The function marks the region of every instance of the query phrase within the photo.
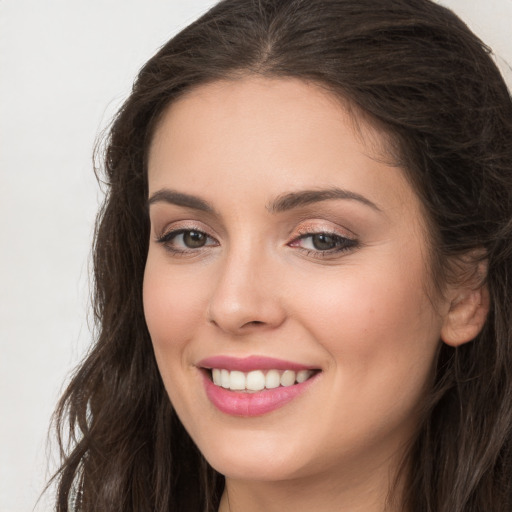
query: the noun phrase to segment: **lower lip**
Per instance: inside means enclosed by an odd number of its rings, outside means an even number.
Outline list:
[[[271,412],[282,407],[296,398],[306,391],[316,379],[319,374],[314,375],[305,382],[285,387],[281,387],[254,392],[242,392],[232,391],[213,384],[213,383],[203,371],[203,379],[207,395],[212,404],[223,413],[235,416],[248,417],[260,416]]]

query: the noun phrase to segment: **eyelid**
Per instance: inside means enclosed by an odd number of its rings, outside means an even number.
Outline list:
[[[165,243],[185,233],[192,232],[199,233],[206,236],[208,239],[213,240],[216,244],[206,244],[209,245],[218,245],[218,241],[207,233],[201,230],[192,228],[180,228],[176,229],[172,229],[167,231],[161,236],[157,237],[156,241],[161,243]]]
[[[164,225],[162,229],[154,230],[156,231],[155,238],[160,239],[171,233],[174,233],[180,231],[197,231],[203,233],[209,237],[217,240],[217,235],[212,233],[213,230],[201,222],[193,220],[182,220],[178,221],[175,221]]]
[[[356,234],[347,228],[338,225],[334,225],[330,222],[326,223],[325,220],[320,219],[318,220],[310,220],[299,225],[292,233],[291,238],[295,238],[308,235],[323,233],[337,236],[348,239],[355,240],[359,237]]]

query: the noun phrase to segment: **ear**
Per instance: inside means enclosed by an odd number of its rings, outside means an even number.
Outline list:
[[[453,288],[450,293],[451,297],[448,311],[445,316],[441,330],[441,339],[447,344],[454,347],[459,346],[474,339],[480,332],[484,324],[488,314],[490,305],[490,299],[487,286],[483,281],[486,274],[486,262],[480,262],[477,269],[469,283],[466,279],[464,283]]]

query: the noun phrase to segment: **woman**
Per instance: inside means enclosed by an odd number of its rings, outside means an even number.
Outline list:
[[[96,314],[100,328],[97,342],[66,391],[56,416],[61,435],[73,435],[59,474],[58,510],[181,511],[330,510],[465,512],[510,510],[512,503],[511,474],[512,374],[510,278],[512,269],[512,102],[486,47],[451,12],[427,0],[225,0],[170,41],[142,68],[131,94],[112,125],[105,161],[109,193],[98,220],[95,247]]]

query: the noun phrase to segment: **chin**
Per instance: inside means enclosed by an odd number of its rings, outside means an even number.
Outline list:
[[[301,475],[303,472],[298,470],[295,466],[284,460],[277,461],[271,457],[261,458],[255,461],[243,460],[239,457],[227,457],[219,456],[207,461],[213,468],[227,478],[235,480],[258,481],[263,482],[280,481],[289,480]]]
[[[217,471],[228,478],[239,480],[268,481],[279,481],[291,479],[304,473],[307,465],[301,460],[305,450],[302,450],[293,443],[278,439],[274,436],[265,436],[251,433],[247,436],[241,435],[228,435],[216,440],[215,445],[206,444],[205,449],[200,445],[199,448],[210,465]]]

